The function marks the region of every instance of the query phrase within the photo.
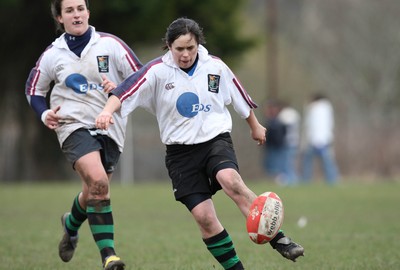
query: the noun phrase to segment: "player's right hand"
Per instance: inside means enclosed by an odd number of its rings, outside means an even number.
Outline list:
[[[57,114],[57,112],[60,110],[60,106],[58,106],[54,109],[48,110],[48,113],[46,114],[45,121],[45,125],[50,129],[55,129],[59,126],[59,122],[60,118]]]
[[[104,92],[108,94],[109,93],[114,89],[116,88],[116,84],[108,79],[105,75],[103,75],[101,76],[103,81],[102,81],[101,85],[103,86],[104,90]]]
[[[96,128],[103,129],[103,130],[107,130],[110,124],[114,124],[114,119],[113,121],[112,113],[106,111],[102,111],[97,117],[95,122],[96,126]]]

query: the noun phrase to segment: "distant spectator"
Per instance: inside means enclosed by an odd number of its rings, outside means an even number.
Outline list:
[[[283,170],[284,158],[284,148],[286,129],[285,125],[281,122],[278,118],[279,113],[281,112],[282,106],[281,102],[277,100],[269,100],[265,105],[264,109],[265,125],[267,132],[265,148],[263,160],[263,164],[265,171],[267,175],[277,180],[280,176]]]
[[[334,139],[334,111],[330,101],[322,93],[316,93],[311,97],[311,101],[306,107],[304,123],[304,131],[305,147],[303,155],[303,163],[302,174],[304,182],[310,182],[313,174],[313,161],[314,157],[318,157],[321,161],[324,174],[326,181],[330,184],[336,184],[338,177],[338,171],[334,155],[333,145]]]
[[[297,162],[299,144],[300,136],[300,115],[297,110],[288,105],[283,106],[283,107],[278,115],[278,121],[284,125],[285,130],[282,153],[282,170],[280,180],[282,184],[289,185],[293,185],[298,181]]]

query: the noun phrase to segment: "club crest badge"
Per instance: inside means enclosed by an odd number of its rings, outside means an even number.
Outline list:
[[[98,68],[99,72],[102,73],[108,73],[109,71],[109,56],[97,56]]]
[[[220,76],[221,75],[218,75],[208,74],[208,91],[213,93],[217,93],[219,92]]]

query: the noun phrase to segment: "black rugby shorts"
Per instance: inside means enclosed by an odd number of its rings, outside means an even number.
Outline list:
[[[62,150],[66,157],[69,162],[74,166],[75,162],[81,157],[89,153],[96,151],[100,151],[101,160],[104,168],[107,174],[113,173],[118,162],[121,153],[120,152],[117,144],[109,137],[105,135],[98,135],[92,136],[89,132],[89,130],[81,128],[77,130],[70,134],[64,142],[62,146]]]
[[[167,148],[165,161],[168,172],[171,179],[175,198],[177,201],[181,201],[182,198],[191,194],[204,194],[210,197],[222,188],[215,177],[218,171],[225,168],[232,168],[238,171],[238,165],[231,137],[229,133],[224,133],[207,142],[193,145],[167,145]]]

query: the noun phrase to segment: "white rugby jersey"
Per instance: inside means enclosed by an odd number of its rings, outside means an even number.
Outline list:
[[[206,142],[224,132],[231,132],[232,126],[232,120],[227,105],[232,104],[236,112],[243,118],[248,118],[250,110],[257,107],[228,66],[219,59],[209,55],[207,49],[200,45],[198,51],[199,57],[197,66],[192,76],[180,69],[174,61],[170,51],[163,56],[148,63],[138,72],[132,75],[111,92],[122,101],[121,114],[125,117],[136,108],[141,107],[149,111],[157,117],[161,139],[164,144],[184,144],[188,145]]]
[[[102,110],[109,95],[103,92],[101,74],[106,75],[108,79],[118,84],[142,66],[141,62],[127,45],[117,37],[110,34],[95,31],[94,27],[90,26],[92,30],[91,38],[79,57],[69,49],[63,34],[52,43],[41,56],[32,70],[26,84],[26,94],[28,98],[36,95],[45,97],[51,90],[50,103],[51,108],[61,105],[61,109],[57,114],[62,118],[63,124],[55,130],[60,144],[74,131],[79,128],[84,128],[88,129],[95,128],[95,119]],[[117,113],[114,118],[115,124],[110,127],[108,134],[118,145],[121,152],[123,148],[125,136],[126,118]],[[55,86],[51,89],[51,83]]]

